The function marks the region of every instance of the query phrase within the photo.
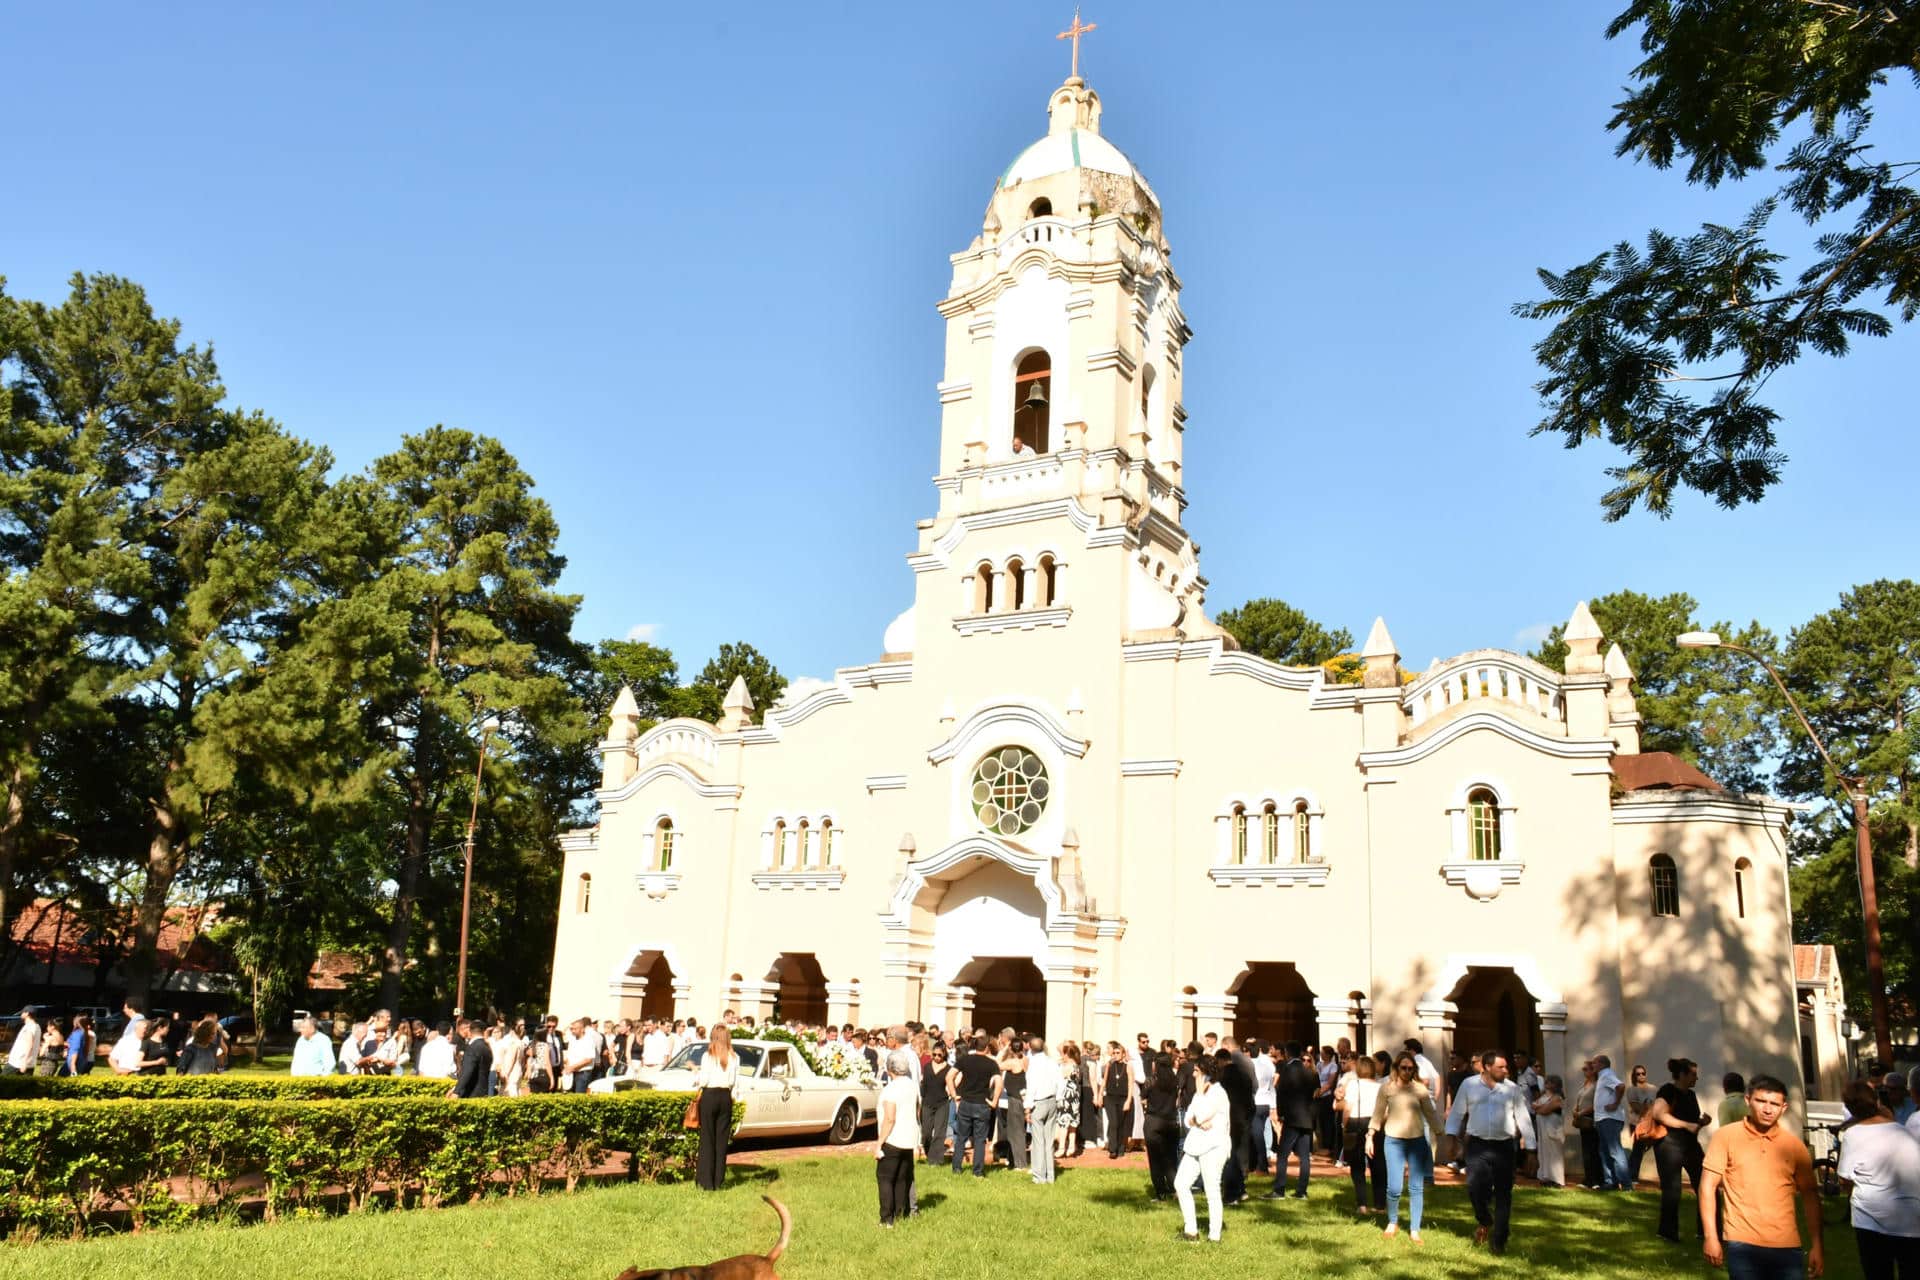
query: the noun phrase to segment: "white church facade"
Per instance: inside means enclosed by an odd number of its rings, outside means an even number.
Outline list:
[[[1561,1074],[1598,1051],[1653,1066],[1678,1053],[1701,1060],[1704,1098],[1724,1068],[1801,1078],[1783,805],[1724,792],[1672,758],[1642,754],[1630,668],[1580,605],[1569,620],[1565,671],[1487,648],[1405,675],[1385,624],[1373,624],[1359,685],[1247,655],[1207,615],[1197,547],[1184,525],[1182,357],[1189,335],[1156,194],[1100,130],[1101,101],[1076,75],[1051,95],[1047,131],[997,181],[979,236],[951,259],[935,516],[919,523],[913,604],[885,632],[882,657],[783,702],[756,724],[738,685],[718,724],[674,719],[640,734],[631,695],[616,704],[604,744],[599,825],[567,836],[551,1007],[564,1015],[713,1017],[723,1010],[809,1021],[1009,1026],[1099,1040],[1223,1033],[1385,1045],[1416,1034],[1436,1059],[1452,1048],[1530,1048]]]

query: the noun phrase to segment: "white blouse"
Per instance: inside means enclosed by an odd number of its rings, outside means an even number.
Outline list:
[[[1186,1114],[1187,1126],[1184,1136],[1183,1151],[1196,1157],[1227,1149],[1230,1145],[1230,1102],[1224,1089],[1215,1082],[1211,1087],[1196,1095]],[[1195,1121],[1207,1122],[1208,1128],[1195,1127]]]
[[[696,1086],[702,1089],[720,1089],[733,1090],[737,1084],[739,1056],[737,1051],[730,1053],[723,1065],[711,1051],[703,1055],[696,1074]]]

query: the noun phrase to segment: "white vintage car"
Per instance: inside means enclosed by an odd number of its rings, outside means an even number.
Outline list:
[[[732,1045],[740,1060],[737,1099],[745,1102],[745,1114],[736,1136],[768,1136],[824,1132],[831,1144],[851,1143],[859,1126],[877,1119],[879,1085],[816,1074],[796,1047],[781,1041],[735,1039]],[[707,1049],[704,1043],[683,1047],[663,1068],[642,1068],[629,1076],[595,1082],[592,1089],[647,1088],[675,1091],[694,1091],[696,1070]]]

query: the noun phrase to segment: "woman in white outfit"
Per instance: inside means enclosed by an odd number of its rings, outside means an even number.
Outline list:
[[[1536,1120],[1539,1155],[1537,1174],[1541,1186],[1558,1187],[1564,1184],[1565,1097],[1562,1079],[1557,1075],[1550,1075],[1545,1078],[1543,1093],[1532,1105]]]
[[[1204,1055],[1193,1063],[1195,1095],[1185,1114],[1183,1154],[1175,1175],[1175,1187],[1183,1218],[1183,1236],[1190,1241],[1199,1240],[1192,1183],[1198,1178],[1202,1182],[1208,1206],[1209,1240],[1219,1242],[1222,1230],[1221,1176],[1230,1148],[1230,1104],[1225,1091],[1217,1085],[1218,1062]]]

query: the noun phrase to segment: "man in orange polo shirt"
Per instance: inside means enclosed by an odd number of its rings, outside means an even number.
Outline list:
[[[1800,1280],[1821,1277],[1823,1268],[1821,1205],[1806,1144],[1779,1125],[1787,1106],[1786,1085],[1776,1078],[1760,1074],[1747,1084],[1748,1114],[1743,1121],[1717,1130],[1705,1155],[1699,1198],[1706,1260],[1715,1267],[1724,1264],[1730,1280]],[[1804,1208],[1811,1250],[1802,1258],[1800,1226],[1796,1220],[1796,1198]],[[1723,1258],[1720,1196],[1725,1195],[1725,1241]]]

